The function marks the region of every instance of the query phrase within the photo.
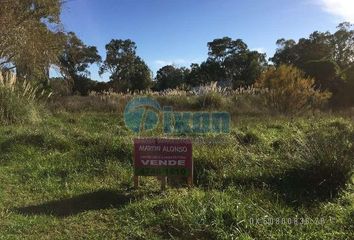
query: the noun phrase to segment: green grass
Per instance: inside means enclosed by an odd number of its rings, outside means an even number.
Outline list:
[[[134,136],[125,129],[123,122],[117,114],[99,113],[62,113],[55,114],[34,125],[11,125],[0,128],[0,239],[352,239],[354,230],[354,203],[352,170],[353,166],[353,128],[350,122],[344,119],[327,116],[306,119],[268,118],[245,118],[235,119],[231,134],[223,136],[194,136],[195,187],[191,189],[175,187],[177,183],[171,180],[169,190],[160,193],[158,182],[153,178],[143,178],[140,190],[132,189],[132,140]],[[289,219],[306,219],[307,223],[283,223]],[[274,219],[274,224],[267,224],[264,220]],[[343,177],[344,181],[336,181],[337,177]]]

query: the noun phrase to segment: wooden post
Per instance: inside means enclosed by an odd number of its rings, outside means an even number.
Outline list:
[[[190,188],[193,187],[193,176],[191,176],[187,178],[187,183]]]
[[[187,179],[188,186],[191,188],[193,187],[193,183],[194,169],[193,159],[191,159],[192,163],[191,169],[191,173],[189,177]]]
[[[164,191],[166,189],[167,181],[167,177],[165,176],[163,176],[160,178],[161,182],[161,191]]]
[[[138,188],[139,186],[139,176],[134,176],[134,188]]]

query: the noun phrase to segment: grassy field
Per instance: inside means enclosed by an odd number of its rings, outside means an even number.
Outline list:
[[[353,179],[349,180],[353,162],[353,128],[350,121],[338,117],[322,116],[290,119],[281,117],[263,118],[249,117],[234,119],[231,135],[219,136],[209,135],[201,137],[193,136],[193,155],[195,163],[194,189],[181,188],[178,181],[171,179],[168,190],[160,193],[158,182],[153,178],[143,178],[141,189],[132,189],[132,140],[134,136],[125,129],[123,121],[117,114],[92,112],[72,113],[62,112],[48,115],[43,121],[32,125],[12,125],[0,128],[0,239],[353,239],[354,225],[354,210]]]
[[[177,239],[186,240],[354,240],[354,23],[353,0],[319,1],[315,4],[273,1],[255,5],[233,1],[184,1],[150,1],[146,4],[132,1],[0,0],[0,240],[82,239],[133,240]],[[135,140],[138,138],[169,138],[153,144]],[[140,187],[135,175],[170,174],[175,177],[140,177]],[[321,23],[311,18],[314,13],[321,16]],[[346,21],[333,27],[334,19]],[[237,38],[226,36],[232,32],[236,34]],[[273,50],[270,43],[276,37]],[[253,39],[249,43],[240,38]]]

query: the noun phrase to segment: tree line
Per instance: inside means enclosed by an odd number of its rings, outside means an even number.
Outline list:
[[[105,46],[106,52],[104,59],[98,54],[97,47],[87,45],[72,32],[65,32],[60,21],[61,1],[57,0],[2,0],[0,11],[0,71],[16,71],[17,77],[29,80],[44,88],[50,88],[49,69],[54,67],[58,69],[62,76],[62,80],[70,86],[71,91],[86,95],[91,91],[104,91],[110,89],[119,92],[133,91],[151,89],[157,91],[174,88],[187,89],[217,81],[220,86],[228,86],[234,88],[252,86],[269,67],[278,67],[282,65],[291,65],[301,70],[307,76],[315,79],[316,88],[330,91],[332,95],[331,104],[335,106],[345,106],[354,105],[354,33],[353,26],[349,23],[341,23],[334,33],[315,31],[307,37],[296,41],[292,39],[280,39],[276,42],[277,46],[276,53],[268,59],[266,54],[250,49],[243,40],[226,37],[215,39],[207,43],[208,51],[208,58],[199,64],[194,63],[189,67],[165,66],[158,70],[155,78],[143,59],[138,56],[136,52],[137,47],[135,42],[129,39],[113,39]],[[99,64],[99,74],[109,73],[110,77],[107,83],[90,80],[89,68],[91,64]]]

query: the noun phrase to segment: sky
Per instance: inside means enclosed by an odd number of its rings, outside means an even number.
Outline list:
[[[340,22],[347,21],[354,23],[354,0],[201,0],[67,0],[63,7],[62,19],[65,31],[74,31],[85,44],[97,46],[100,56],[105,57],[105,45],[112,39],[132,39],[137,45],[137,53],[147,64],[154,73],[160,68],[169,64],[173,64],[179,67],[184,66],[189,67],[191,63],[200,63],[206,59],[208,50],[207,43],[216,38],[221,38],[225,36],[245,41],[249,48],[266,53],[268,58],[274,54],[276,47],[275,41],[280,38],[297,40],[302,37],[306,37],[315,30],[333,32]],[[94,65],[90,69],[92,79],[103,81],[109,80],[109,75],[98,76],[98,66]]]

